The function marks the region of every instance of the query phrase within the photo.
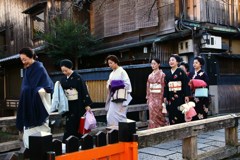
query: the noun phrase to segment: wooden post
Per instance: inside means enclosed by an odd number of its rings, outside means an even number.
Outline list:
[[[55,152],[51,151],[50,151],[48,152],[47,153],[47,160],[55,160],[56,155]]]
[[[182,150],[182,155],[184,159],[192,160],[197,159],[197,136],[193,136],[191,137],[185,138],[183,139]]]
[[[139,111],[139,120],[143,122],[146,122],[147,120],[147,111],[143,110],[145,111]]]
[[[237,146],[238,142],[238,127],[231,127],[229,128],[225,128],[225,141],[226,145]]]

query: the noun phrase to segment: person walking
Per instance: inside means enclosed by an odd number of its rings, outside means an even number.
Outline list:
[[[165,84],[164,80],[165,76],[165,75],[161,69],[160,68],[160,60],[156,58],[155,58],[151,60],[152,73],[150,74],[149,75],[147,80],[146,95],[147,102],[149,110],[149,121],[148,128],[155,128],[163,126],[165,126],[167,122],[166,123],[165,115],[167,113],[163,113],[163,105],[162,107],[163,100],[163,96]]]
[[[108,65],[112,70],[112,71],[109,76],[109,78],[107,82],[107,87],[108,93],[105,108],[107,111],[107,125],[110,127],[118,126],[118,122],[126,122],[127,120],[127,113],[128,105],[132,99],[131,95],[129,94],[132,92],[132,88],[130,80],[128,75],[126,71],[120,66],[119,65],[119,59],[114,55],[110,55],[106,57],[106,61]],[[118,90],[114,89],[114,85],[117,88],[118,86],[117,87],[118,82],[121,87],[119,89],[122,88],[126,90],[126,100],[117,102],[112,99],[114,95],[114,93]]]
[[[78,133],[80,119],[85,113],[85,112],[90,110],[91,109],[90,105],[92,104],[92,101],[89,95],[86,83],[85,82],[81,75],[71,69],[74,67],[72,61],[68,59],[63,59],[65,60],[61,60],[60,64],[61,70],[65,76],[60,81],[60,83],[63,89],[68,100],[68,103],[69,111],[63,114],[64,117],[66,117],[66,124],[64,133],[63,138],[63,142],[70,136],[72,135],[78,137],[79,139],[82,135]]]
[[[202,67],[205,63],[204,59],[200,56],[198,56],[194,58],[193,64],[194,72],[191,72],[189,76],[190,80],[191,81],[195,79],[201,80],[205,82],[207,84],[204,87],[208,88],[209,84],[209,79],[207,73],[203,71]],[[192,89],[192,96],[193,94],[195,105],[196,103],[195,109],[197,113],[197,115],[193,117],[193,121],[194,120],[204,119],[207,118],[208,114],[209,98],[207,97],[196,97],[195,94],[195,89]]]
[[[183,62],[181,62],[179,67],[185,72],[188,77],[190,73],[189,72],[189,66],[187,62],[181,61]]]
[[[23,139],[24,145],[27,149],[29,147],[28,140],[29,135],[41,131],[49,132],[51,131],[48,125],[48,118],[49,118],[51,98],[50,97],[53,90],[53,83],[48,74],[45,68],[41,62],[37,61],[37,56],[31,48],[27,47],[23,48],[19,51],[20,59],[22,62],[24,67],[23,74],[23,78],[21,87],[20,98],[18,107],[17,111],[16,124],[17,129],[22,133],[23,131]]]
[[[180,106],[185,103],[188,103],[189,101],[190,92],[190,88],[188,84],[189,83],[189,79],[184,71],[180,68],[178,66],[181,61],[181,58],[176,54],[174,54],[170,56],[169,60],[169,64],[171,68],[166,74],[165,80],[164,97],[164,101],[167,105],[167,109],[169,117],[169,122],[171,125],[185,122],[184,115],[180,110],[179,107]]]

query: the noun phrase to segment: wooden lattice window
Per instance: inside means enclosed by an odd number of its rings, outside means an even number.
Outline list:
[[[38,34],[40,33],[44,33],[45,31],[45,16],[44,11],[41,11],[37,13],[32,15],[31,17],[32,31],[32,35],[33,39],[36,39]]]

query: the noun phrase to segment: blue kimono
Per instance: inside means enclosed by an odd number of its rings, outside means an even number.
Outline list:
[[[45,122],[49,115],[43,104],[39,94],[38,91],[42,88],[44,88],[47,93],[52,93],[53,89],[53,83],[48,74],[46,70],[41,62],[35,61],[32,65],[25,69],[24,70],[23,80],[22,83],[20,97],[17,113],[16,124],[16,126],[19,131],[23,131],[23,127],[29,128],[32,127],[40,126],[41,125]]]

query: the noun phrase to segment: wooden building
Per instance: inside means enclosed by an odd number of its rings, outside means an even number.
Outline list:
[[[17,102],[19,95],[21,79],[21,64],[17,55],[18,50],[24,46],[30,46],[34,48],[38,51],[40,61],[43,61],[53,79],[60,76],[59,68],[54,65],[54,62],[44,54],[44,49],[41,47],[42,41],[34,37],[35,33],[49,31],[48,22],[56,17],[76,19],[79,23],[86,21],[88,22],[91,33],[104,43],[87,57],[79,59],[80,67],[85,71],[78,71],[86,76],[87,82],[90,88],[90,93],[96,103],[104,103],[105,97],[105,90],[104,85],[107,78],[106,73],[102,73],[101,68],[106,66],[104,62],[105,57],[109,54],[114,54],[118,56],[122,64],[127,66],[134,87],[133,94],[135,99],[141,99],[140,101],[136,100],[135,103],[143,103],[145,96],[145,89],[146,77],[151,72],[148,64],[153,56],[160,58],[163,68],[167,69],[169,56],[173,53],[177,53],[186,61],[191,65],[193,61],[194,56],[201,55],[205,58],[207,64],[205,68],[209,75],[211,81],[210,92],[213,98],[212,107],[212,112],[216,113],[240,111],[239,100],[240,81],[236,81],[240,76],[239,64],[240,60],[240,30],[239,26],[240,20],[240,0],[128,0],[95,0],[91,1],[81,0],[2,0],[0,3],[0,56],[4,56],[0,61],[0,99],[7,101],[12,100]],[[143,74],[138,79],[134,78],[137,70]],[[95,89],[98,87],[98,92],[91,91]],[[99,72],[103,74],[105,76],[99,76]],[[229,91],[225,92],[228,87]]]

